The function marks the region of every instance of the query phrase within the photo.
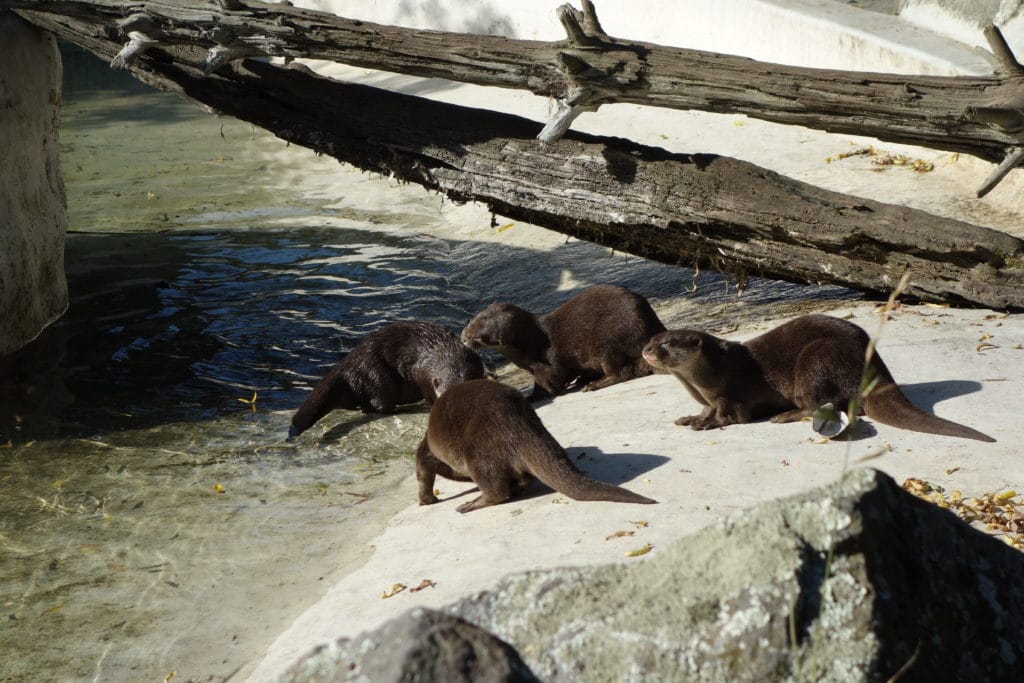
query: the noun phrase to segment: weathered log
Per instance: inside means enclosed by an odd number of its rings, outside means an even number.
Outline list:
[[[529,120],[323,79],[303,68],[284,68],[252,59],[230,64],[209,75],[203,73],[203,55],[186,47],[151,47],[129,67],[140,79],[166,89],[177,90],[220,111],[271,130],[280,137],[368,170],[389,174],[437,190],[458,201],[480,200],[498,213],[659,261],[718,269],[738,275],[765,274],[793,281],[834,283],[873,291],[888,291],[908,267],[915,273],[906,293],[927,300],[952,301],[1001,308],[1024,308],[1024,242],[1009,235],[919,211],[829,192],[734,159],[712,155],[681,155],[627,141],[572,133],[550,145],[539,145],[534,138],[541,126]],[[31,20],[109,59],[120,50],[121,41],[76,20],[26,12]]]
[[[775,122],[971,154],[990,161],[1001,162],[1024,144],[1024,74],[995,28],[987,33],[1001,74],[990,77],[915,76],[802,68],[766,63],[739,57],[609,38],[600,27],[588,0],[583,14],[566,5],[558,9],[569,39],[562,42],[517,40],[501,37],[409,29],[342,18],[328,13],[254,1],[215,3],[193,0],[133,2],[122,0],[0,0],[0,6],[45,12],[82,20],[129,45],[144,37],[167,45],[206,49],[211,70],[232,59],[256,55],[317,58],[381,70],[532,91],[539,95],[557,97],[563,105],[562,121],[552,121],[550,132],[564,128],[579,111],[613,102],[746,115]]]

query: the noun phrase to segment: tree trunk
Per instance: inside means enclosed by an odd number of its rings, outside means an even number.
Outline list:
[[[1001,308],[1024,308],[1024,242],[1003,233],[909,209],[825,191],[738,160],[712,155],[682,155],[621,140],[572,133],[551,145],[540,145],[534,138],[541,125],[523,118],[445,104],[317,77],[303,67],[284,68],[251,59],[225,66],[210,76],[202,72],[202,55],[183,46],[154,49],[130,67],[139,78],[156,86],[177,91],[224,112],[273,131],[281,137],[364,169],[389,174],[442,192],[456,201],[482,201],[498,213],[663,262],[719,269],[743,279],[751,273],[795,281],[836,284],[886,293],[909,267],[914,272],[907,293],[927,300],[952,301]],[[109,59],[121,44],[79,20],[26,12],[29,19]]]
[[[802,68],[766,63],[740,57],[610,38],[601,30],[589,1],[584,2],[587,17],[565,5],[558,10],[570,39],[554,43],[386,26],[278,4],[193,0],[138,2],[119,0],[0,0],[0,6],[48,12],[56,22],[62,14],[93,24],[108,37],[127,43],[132,34],[160,45],[207,49],[210,67],[235,58],[260,55],[316,58],[393,72],[533,91],[537,95],[557,97],[576,110],[616,102],[744,115],[780,123],[971,154],[990,161],[1001,161],[1024,144],[1024,71],[998,36],[989,38],[1004,75],[986,78],[914,76]]]
[[[914,272],[907,293],[927,300],[953,301],[1002,308],[1024,308],[1024,242],[1003,233],[917,211],[821,190],[738,160],[710,155],[680,155],[622,140],[573,134],[546,146],[535,141],[540,124],[516,117],[446,104],[318,78],[304,67],[284,68],[253,60],[231,61],[206,74],[208,55],[194,45],[171,42],[147,48],[144,58],[124,61],[138,78],[157,87],[177,91],[226,113],[269,129],[281,137],[368,170],[386,173],[442,192],[456,201],[482,201],[498,213],[652,259],[694,267],[710,267],[734,275],[742,282],[750,273],[803,282],[833,283],[882,293],[892,288],[908,267]],[[108,59],[121,52],[123,33],[103,23],[143,6],[108,2],[88,3],[56,0],[47,7],[69,13],[18,12],[31,21]],[[208,30],[224,12],[198,12],[196,3],[145,3],[148,18],[174,11]]]

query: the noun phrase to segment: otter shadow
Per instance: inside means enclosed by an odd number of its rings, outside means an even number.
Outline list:
[[[942,381],[927,382],[912,384],[900,384],[900,389],[913,404],[924,411],[934,413],[934,406],[944,400],[980,391],[982,386],[981,382],[966,380],[940,380]]]
[[[598,447],[572,447],[566,449],[569,459],[587,476],[598,481],[619,486],[634,480],[639,475],[652,470],[668,462],[670,458],[661,455],[633,453],[603,453]],[[522,501],[552,494],[553,490],[538,480],[532,480],[523,491],[514,495],[507,502]],[[464,496],[480,493],[476,486],[440,498],[441,502],[455,500]]]

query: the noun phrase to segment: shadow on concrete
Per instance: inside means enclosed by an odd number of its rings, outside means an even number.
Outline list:
[[[910,384],[900,384],[900,389],[913,404],[922,410],[933,413],[936,404],[944,400],[977,392],[982,389],[982,384],[976,381],[966,380],[942,380],[929,382]]]

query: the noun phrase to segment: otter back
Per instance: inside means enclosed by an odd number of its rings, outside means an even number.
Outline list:
[[[483,364],[474,352],[464,347],[452,332],[437,324],[425,322],[401,322],[390,324],[369,335],[335,365],[317,385],[293,416],[289,437],[298,436],[333,409],[360,409],[365,413],[390,412],[398,405],[416,402],[425,398],[431,405],[436,397],[454,385],[469,379],[478,379],[484,376]]]
[[[437,501],[432,489],[436,475],[458,480],[473,480],[482,494],[474,500],[459,506],[458,511],[465,512],[503,502],[519,492],[533,477],[572,499],[641,503],[656,502],[625,489],[590,479],[575,467],[564,450],[546,429],[528,401],[516,389],[488,380],[474,380],[457,385],[441,396],[432,408],[426,433],[417,452],[417,474],[420,504],[430,504]]]
[[[539,317],[510,304],[493,304],[476,316],[464,330],[462,340],[472,348],[494,348],[520,367],[531,372],[536,380],[532,398],[560,395],[573,380],[579,380],[586,392],[652,373],[652,369],[642,356],[642,350],[650,338],[665,329],[645,298],[627,289],[612,285],[598,285],[584,290],[545,316]]]
[[[810,416],[819,406],[829,403],[846,409],[851,398],[860,394],[869,337],[865,331],[853,323],[826,315],[812,314],[793,319],[743,344],[732,342],[692,330],[673,330],[654,337],[644,352],[650,362],[671,371],[705,408],[701,414],[679,418],[675,423],[699,429],[708,429],[770,417],[773,422],[791,422]],[[875,353],[867,370],[875,388],[864,398],[862,406],[868,416],[885,424],[915,431],[987,441],[993,438],[969,427],[926,413],[912,404],[899,389],[881,358]]]

